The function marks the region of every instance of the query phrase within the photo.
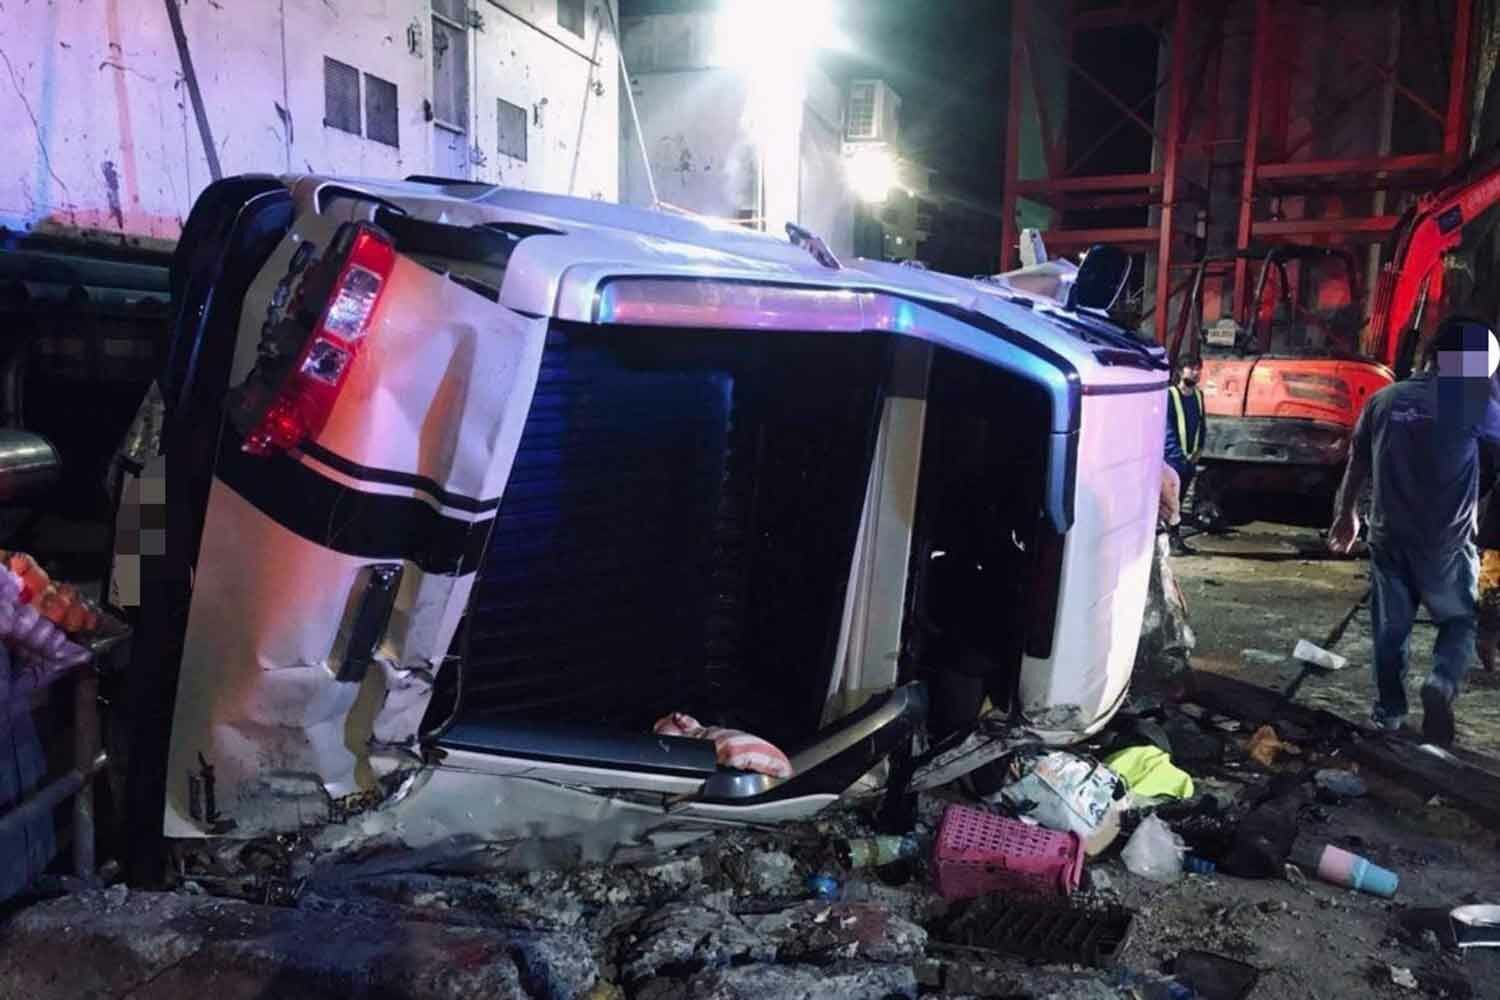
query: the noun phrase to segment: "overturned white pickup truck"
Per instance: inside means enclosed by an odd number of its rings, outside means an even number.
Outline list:
[[[1145,597],[1160,479],[1166,359],[1087,305],[1083,273],[1062,262],[982,282],[833,256],[795,229],[792,242],[673,215],[466,183],[239,177],[211,185],[187,222],[172,273],[176,323],[164,376],[167,552],[143,575],[145,606],[163,609],[160,628],[144,627],[138,667],[174,707],[162,744],[166,835],[250,837],[336,823],[420,845],[456,835],[590,834],[616,842],[671,823],[771,822],[813,814],[848,793],[893,753],[941,748],[976,728],[1061,745],[1098,730],[1126,697]],[[724,767],[711,741],[655,735],[652,722],[673,711],[755,734],[787,752],[790,778]]]

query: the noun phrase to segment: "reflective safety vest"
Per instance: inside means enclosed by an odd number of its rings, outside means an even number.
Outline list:
[[[1189,391],[1198,403],[1198,421],[1191,442],[1188,435],[1185,407],[1182,398],[1182,391],[1177,385],[1169,386],[1169,397],[1174,416],[1179,445],[1190,462],[1196,463],[1203,444],[1206,426],[1206,417],[1201,390],[1195,388]]]

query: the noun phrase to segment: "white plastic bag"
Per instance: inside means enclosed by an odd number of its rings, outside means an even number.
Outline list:
[[[1130,872],[1160,882],[1175,882],[1182,877],[1185,845],[1181,837],[1156,815],[1150,815],[1142,821],[1123,850],[1122,859]]]

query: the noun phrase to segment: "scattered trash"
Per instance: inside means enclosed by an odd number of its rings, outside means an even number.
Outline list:
[[[1271,878],[1281,873],[1297,842],[1297,802],[1293,800],[1276,800],[1259,805],[1242,819],[1234,831],[1231,847],[1219,861],[1221,869],[1231,875],[1247,878]]]
[[[1185,950],[1178,954],[1172,965],[1173,976],[1181,983],[1189,987],[1200,1000],[1242,1000],[1250,994],[1260,977],[1260,970],[1246,963],[1208,952],[1196,950]]]
[[[1161,882],[1174,882],[1181,878],[1183,871],[1183,858],[1186,849],[1183,841],[1159,816],[1151,815],[1142,821],[1123,850],[1122,858],[1128,870],[1137,875]]]
[[[827,874],[815,874],[809,876],[807,882],[808,888],[816,898],[829,901],[837,900],[842,896],[843,887],[840,881],[835,877]]]
[[[1293,651],[1293,657],[1300,661],[1323,669],[1335,671],[1344,669],[1348,664],[1347,658],[1334,653],[1305,639],[1299,639]]]
[[[836,848],[840,860],[847,868],[856,869],[882,867],[897,861],[917,858],[921,849],[920,841],[913,835],[885,835],[842,841]]]
[[[1221,731],[1229,733],[1235,733],[1240,731],[1242,727],[1241,723],[1237,720],[1227,717],[1215,716],[1212,720],[1212,724]]]
[[[1365,858],[1329,844],[1318,850],[1310,850],[1299,842],[1295,851],[1294,862],[1304,869],[1311,868],[1322,879],[1332,884],[1354,889],[1387,898],[1393,897],[1397,889],[1399,880],[1396,873],[1374,864]]]
[[[1316,772],[1314,779],[1318,787],[1342,798],[1355,798],[1364,796],[1368,790],[1367,785],[1359,776],[1351,772],[1337,769],[1322,769]]]
[[[1420,908],[1403,911],[1398,917],[1399,925],[1413,938],[1433,935],[1441,948],[1462,949],[1477,947],[1500,948],[1500,905],[1486,904],[1469,904],[1450,909],[1444,908]]]
[[[1287,863],[1283,867],[1283,876],[1287,881],[1301,886],[1307,882],[1307,877],[1303,870],[1295,864]]]
[[[1112,770],[1095,761],[1058,751],[1027,758],[1020,762],[1021,775],[990,800],[1005,803],[1017,812],[1051,830],[1074,833],[1079,836],[1088,855],[1092,856],[1104,850],[1118,836],[1120,813],[1123,808],[1126,791],[1124,782]]]
[[[974,901],[957,910],[956,915],[942,922],[933,933],[934,942],[988,950],[1047,962],[1078,963],[1101,968],[1113,966],[1129,942],[1136,916],[1130,909],[1116,905],[1080,907],[1061,902],[996,896]]]
[[[1119,751],[1105,759],[1105,764],[1118,775],[1137,799],[1187,799],[1194,795],[1193,777],[1173,763],[1169,754],[1155,746],[1136,746]]]
[[[1391,982],[1395,985],[1405,989],[1414,990],[1418,989],[1418,983],[1412,971],[1408,968],[1391,965],[1388,969]]]
[[[1053,831],[966,806],[952,804],[944,813],[933,855],[933,867],[937,891],[945,900],[954,901],[996,892],[1017,891],[1067,895],[1077,889],[1081,879],[1084,857],[1081,839],[1076,834]]]
[[[1294,755],[1300,755],[1300,749],[1294,745],[1282,741],[1272,725],[1263,725],[1252,736],[1246,748],[1246,752],[1250,758],[1265,767],[1272,767],[1278,754],[1283,752]]]
[[[1288,658],[1283,654],[1254,648],[1246,648],[1241,651],[1241,657],[1247,664],[1265,666],[1282,666]]]
[[[1189,874],[1206,875],[1216,874],[1217,866],[1213,861],[1193,855],[1187,855],[1184,859],[1184,871]]]
[[[704,726],[691,716],[680,712],[663,717],[655,723],[653,730],[657,735],[678,736],[693,739],[711,740],[715,745],[717,763],[724,767],[764,774],[774,778],[787,779],[792,777],[793,769],[784,752],[766,740],[738,730]]]

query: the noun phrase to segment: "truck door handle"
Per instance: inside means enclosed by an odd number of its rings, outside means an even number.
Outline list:
[[[368,566],[365,571],[366,581],[359,599],[344,656],[336,674],[336,680],[353,684],[362,682],[374,658],[375,650],[385,633],[390,620],[404,571],[402,563],[384,563]]]

